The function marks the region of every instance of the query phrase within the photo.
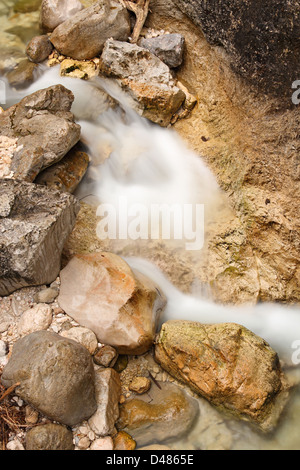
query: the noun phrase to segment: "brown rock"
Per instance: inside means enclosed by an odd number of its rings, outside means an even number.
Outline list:
[[[37,63],[44,62],[42,61],[46,60],[51,53],[53,49],[53,46],[50,41],[47,35],[40,35],[42,36],[37,36],[32,39],[27,46],[26,51],[26,53],[30,61]]]
[[[53,32],[50,39],[56,49],[64,55],[71,58],[80,60],[91,59],[97,56],[102,52],[105,41],[110,38],[113,38],[126,41],[130,33],[130,24],[128,10],[122,6],[120,2],[113,0],[99,0],[91,6],[81,11],[65,22],[57,27]]]
[[[151,386],[151,380],[145,377],[135,377],[129,386],[129,390],[130,390],[138,394],[143,394],[149,391]]]
[[[139,447],[156,442],[161,443],[171,438],[177,437],[179,438],[188,433],[198,416],[199,410],[197,401],[188,396],[184,391],[174,384],[160,382],[160,390],[157,386],[153,386],[148,394],[140,397],[129,400],[120,406],[120,417],[117,426],[118,430],[123,430],[131,435]]]
[[[94,355],[94,361],[97,365],[105,367],[114,367],[118,358],[118,354],[115,348],[112,347],[108,345],[103,345]]]
[[[33,425],[37,423],[39,418],[39,413],[31,407],[32,406],[27,405],[25,411],[25,418],[26,424]]]
[[[106,43],[101,58],[101,71],[106,75],[116,79],[120,86],[124,89],[133,100],[133,106],[139,114],[162,126],[167,126],[170,122],[172,117],[179,108],[186,98],[184,92],[177,87],[171,75],[169,67],[165,64],[157,57],[147,50],[136,45],[109,39]]]
[[[80,126],[74,122],[74,118],[70,111],[74,98],[72,92],[60,85],[55,85],[27,96],[18,103],[0,114],[0,138],[16,139],[16,148],[12,151],[10,170],[15,178],[23,179],[27,181],[33,181],[39,172],[43,169],[62,159],[73,146],[80,140]]]
[[[73,193],[83,178],[89,166],[89,157],[86,153],[81,151],[78,146],[74,146],[61,161],[42,171],[36,178],[35,183],[39,184],[65,192]]]
[[[123,431],[119,431],[113,438],[114,446],[114,450],[123,451],[127,451],[125,450],[131,451],[135,450],[136,446],[136,443],[132,437],[127,433]]]
[[[287,383],[280,367],[278,356],[264,340],[258,337],[242,326],[235,324],[204,325],[196,322],[180,321],[169,321],[163,325],[157,340],[155,351],[155,357],[162,367],[175,377],[189,385],[192,389],[220,408],[252,421],[258,423],[263,430],[271,430],[277,422],[282,406],[276,409],[275,400],[278,396],[280,402],[286,398]]]
[[[7,389],[15,384],[20,383],[14,392],[42,414],[58,422],[69,426],[73,426],[89,418],[95,411],[97,407],[95,396],[95,376],[91,357],[87,350],[80,344],[47,331],[38,331],[22,338],[15,344],[10,359],[3,371],[1,382]]]
[[[20,61],[16,68],[5,75],[10,85],[15,88],[20,88],[20,89],[28,87],[34,80],[34,72],[36,68],[36,64],[35,64],[27,59],[23,59],[25,60]]]
[[[123,259],[114,254],[102,252],[85,255],[76,255],[61,272],[61,287],[58,302],[62,309],[80,324],[89,328],[97,335],[99,342],[113,346],[121,354],[144,354],[152,345],[160,316],[165,305],[165,299],[152,281],[138,273],[134,273]]]

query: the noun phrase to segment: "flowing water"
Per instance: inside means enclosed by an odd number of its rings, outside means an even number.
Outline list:
[[[75,99],[72,111],[82,128],[82,140],[87,146],[92,160],[87,174],[77,191],[77,196],[92,204],[106,204],[116,209],[117,217],[121,216],[122,206],[121,202],[125,200],[129,210],[137,205],[148,210],[149,214],[153,205],[176,205],[183,209],[187,205],[203,205],[205,209],[205,225],[209,224],[210,219],[216,217],[221,203],[221,192],[214,177],[199,156],[189,150],[174,131],[156,126],[138,116],[130,107],[124,95],[108,80],[98,79],[88,82],[70,78],[60,77],[58,67],[48,68],[42,65],[38,70],[35,82],[25,90],[17,91],[7,87],[7,106],[17,102],[24,96],[43,88],[59,83],[73,91]],[[300,340],[300,309],[272,304],[260,304],[255,306],[233,307],[219,305],[209,298],[183,293],[171,284],[157,266],[143,258],[126,258],[132,268],[137,269],[153,279],[167,296],[168,302],[163,321],[171,319],[183,319],[207,323],[234,322],[242,324],[268,341],[286,363],[291,364],[295,354],[295,341]],[[300,448],[300,394],[295,393],[277,430],[272,436],[264,437],[243,423],[231,424],[235,438],[234,448]],[[180,240],[173,237],[168,243],[174,249],[182,250],[186,247],[187,239]],[[114,108],[107,109],[102,89],[120,103]],[[193,253],[193,257],[201,257],[201,249]]]

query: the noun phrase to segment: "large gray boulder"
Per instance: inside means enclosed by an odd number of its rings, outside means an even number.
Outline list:
[[[74,98],[73,93],[61,85],[55,85],[27,96],[18,103],[0,114],[0,155],[3,154],[4,160],[0,161],[0,178],[6,176],[32,182],[39,172],[43,169],[62,159],[73,146],[79,141],[81,129],[79,125],[74,122],[74,118],[70,111]]]
[[[259,0],[226,0],[218,1],[196,0],[172,0],[176,5],[191,18],[194,23],[202,29],[208,41],[214,45],[223,46],[230,55],[233,69],[263,92],[272,93],[280,97],[288,97],[288,102],[291,103],[291,85],[299,76],[299,56],[300,4],[298,0]]]
[[[57,27],[53,32],[50,38],[52,43],[59,52],[66,56],[79,60],[90,59],[99,55],[102,51],[106,40],[110,38],[126,41],[130,34],[130,22],[128,10],[123,7],[119,1],[115,0],[100,0],[91,6],[74,15],[73,17]]]
[[[127,92],[128,96],[132,99],[132,105],[139,114],[162,126],[168,126],[174,114],[181,106],[185,99],[185,95],[183,91],[177,87],[168,66],[157,57],[149,51],[136,45],[109,39],[106,43],[101,58],[101,70],[106,76],[115,78],[122,89]]]
[[[37,410],[51,419],[69,426],[73,426],[89,418],[96,410],[97,406],[95,396],[95,378],[92,358],[86,348],[76,342],[47,331],[39,331],[26,336],[15,343],[11,357],[3,372],[1,382],[7,388],[15,384],[20,383],[14,392]]]
[[[0,296],[5,296],[22,287],[36,285],[49,284],[55,280],[60,270],[60,257],[65,242],[72,230],[76,220],[76,216],[79,210],[79,203],[73,196],[42,186],[10,179],[0,179]]]

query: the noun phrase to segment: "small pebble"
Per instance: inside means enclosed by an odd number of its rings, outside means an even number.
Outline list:
[[[26,424],[31,424],[33,425],[37,423],[39,418],[39,413],[30,406],[28,404],[25,409],[25,420]]]
[[[7,450],[16,451],[14,450],[22,451],[20,450],[25,450],[23,445],[22,444],[18,439],[15,439],[9,442],[8,443],[6,447],[7,447]]]
[[[149,390],[151,386],[151,380],[145,377],[135,377],[129,386],[129,390],[130,390],[138,394],[143,394],[149,391]]]
[[[77,447],[81,450],[85,450],[89,448],[90,444],[90,439],[88,437],[85,437],[81,438],[78,442]]]
[[[113,441],[111,437],[104,437],[106,438],[101,438],[94,441],[91,446],[90,449],[91,450],[113,450]]]

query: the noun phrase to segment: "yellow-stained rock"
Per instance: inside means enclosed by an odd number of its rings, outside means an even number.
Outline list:
[[[70,59],[65,59],[61,62],[60,75],[65,76],[82,79],[86,80],[98,75],[99,73],[99,67],[92,61],[81,61]]]
[[[86,173],[89,163],[89,157],[86,153],[82,151],[76,146],[70,150],[66,156],[62,160],[48,168],[39,174],[35,181],[35,183],[44,185],[65,192],[73,193]]]
[[[156,343],[155,358],[160,364],[165,369],[174,377],[190,386],[195,392],[202,396],[221,409],[236,414],[241,417],[259,424],[262,430],[269,431],[273,429],[277,422],[288,396],[288,388],[286,378],[282,372],[277,354],[265,341],[242,326],[231,323],[208,325],[186,321],[169,321],[163,325]]]
[[[124,451],[125,450],[135,450],[136,446],[136,443],[132,437],[127,433],[123,431],[119,431],[113,438],[114,446],[114,450]]]

